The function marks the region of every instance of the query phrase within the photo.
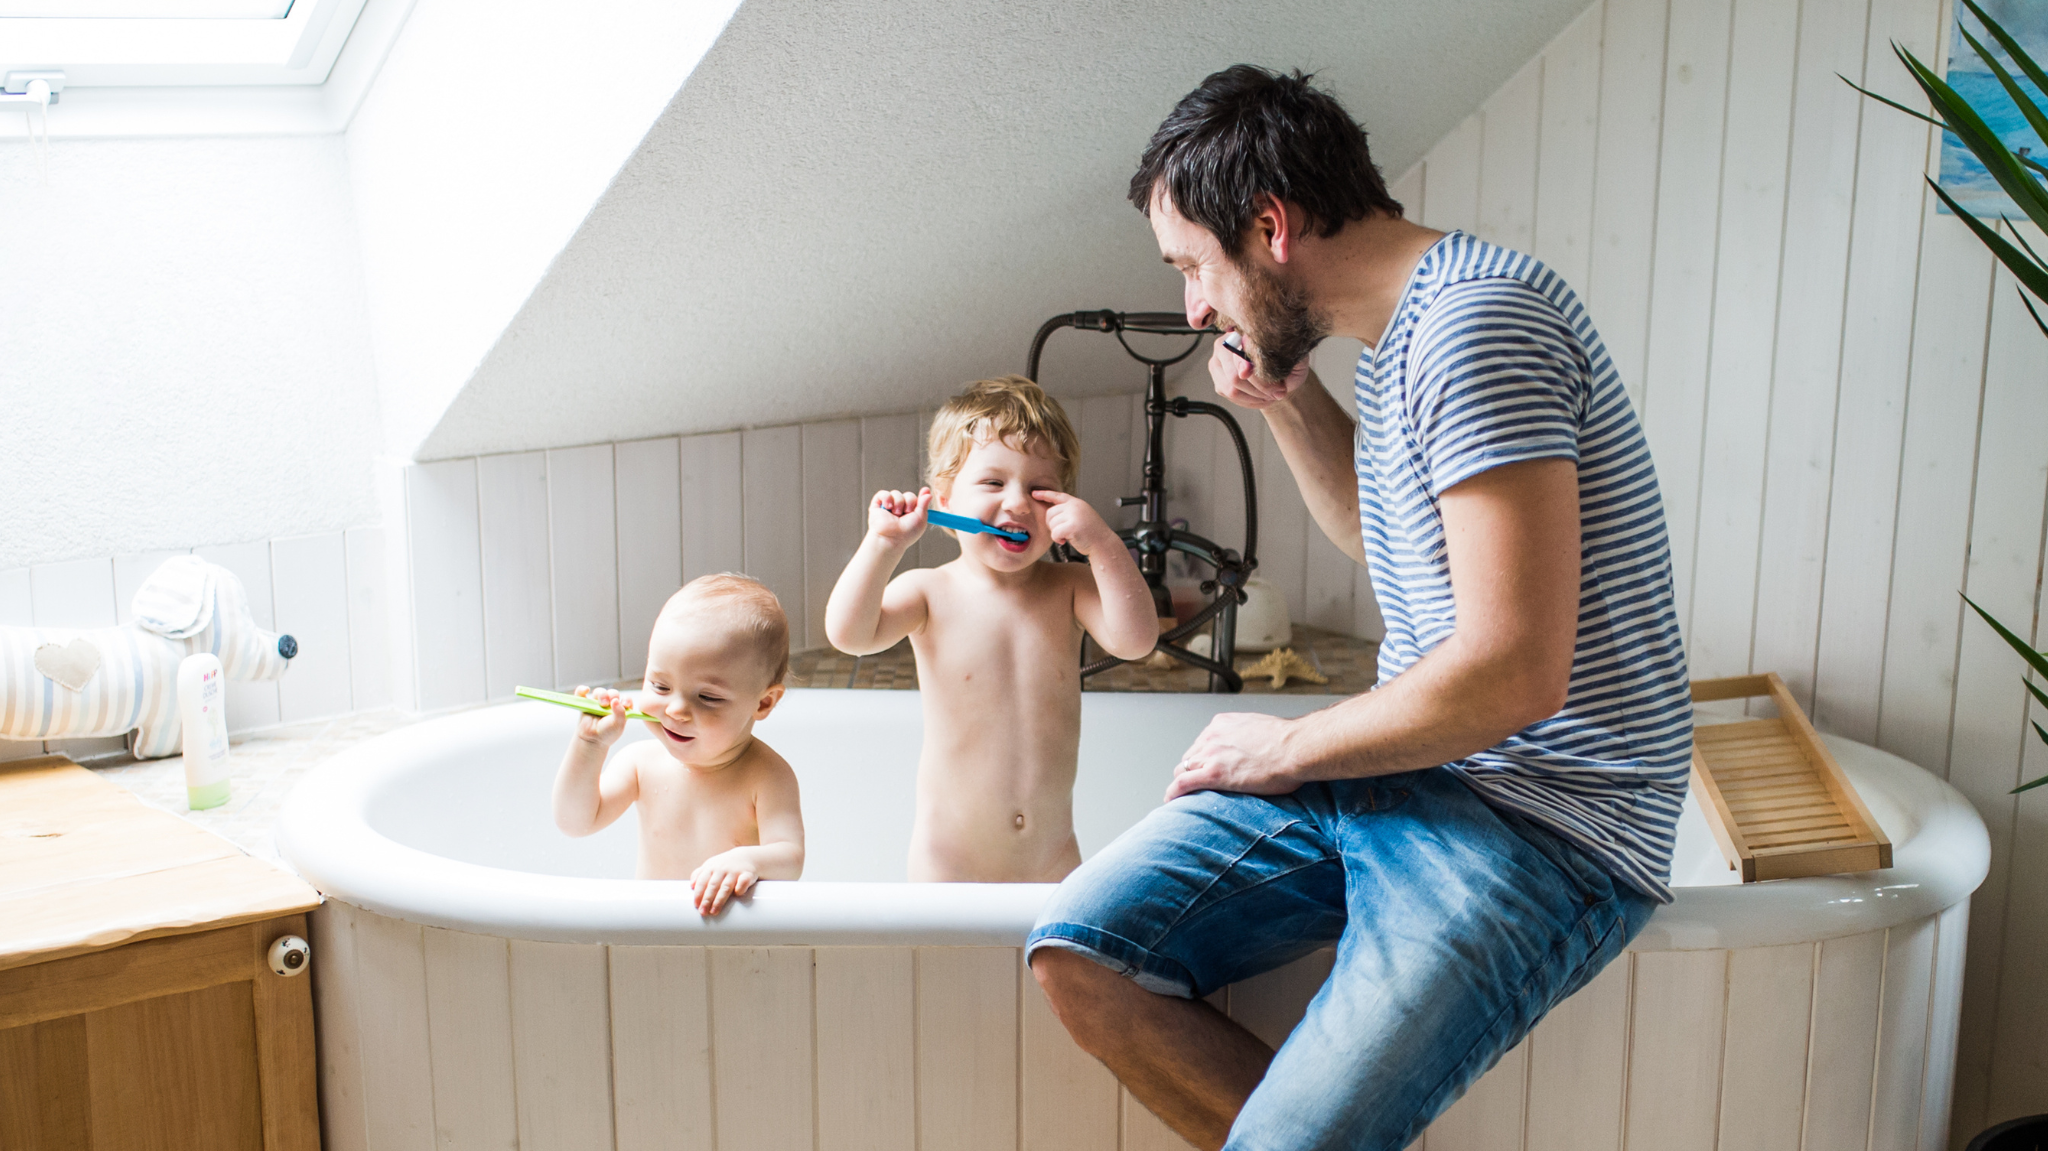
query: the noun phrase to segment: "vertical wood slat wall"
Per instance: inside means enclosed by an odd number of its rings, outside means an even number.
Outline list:
[[[341,1151],[517,1146],[846,1151],[1015,1147],[1020,1151],[1174,1151],[1184,1144],[1067,1038],[1013,947],[679,947],[539,944],[420,927],[329,901],[314,919],[325,1146]],[[1967,904],[1943,915],[1861,935],[1775,948],[1629,953],[1555,1011],[1426,1131],[1417,1151],[1614,1151],[1796,1146],[1813,1151],[1938,1151],[1947,1145],[1948,1085],[1924,1073],[1954,1050],[1947,992],[1966,931]],[[1263,1040],[1283,1042],[1330,968],[1328,950],[1210,997]]]
[[[793,650],[825,646],[823,611],[831,588],[866,531],[866,500],[881,487],[915,490],[923,473],[923,447],[930,411],[441,461],[405,467],[402,477],[416,708],[426,711],[508,697],[516,684],[562,686],[637,678],[653,613],[680,581],[722,570],[745,570],[775,591],[790,619]],[[1348,559],[1316,528],[1263,420],[1246,411],[1243,419],[1258,487],[1260,576],[1277,587],[1296,621],[1373,639],[1382,631],[1364,570]],[[1228,434],[1210,419],[1170,421],[1167,436],[1169,514],[1228,547],[1243,546],[1241,467]],[[1135,509],[1117,509],[1116,498],[1137,491],[1144,449],[1142,397],[1124,393],[1062,401],[1083,443],[1078,493],[1116,526],[1135,522]],[[904,566],[935,566],[957,555],[957,545],[942,532],[928,531]],[[1327,372],[1349,388],[1349,358],[1339,351]]]
[[[1922,174],[1937,170],[1939,141],[1926,126],[1856,95],[1836,73],[1915,107],[1925,104],[1890,49],[1894,40],[1925,59],[1946,58],[1949,5],[1941,0],[1601,0],[1393,185],[1412,217],[1529,251],[1560,271],[1586,301],[1647,428],[1664,494],[1693,676],[1779,672],[1823,728],[1879,745],[1943,775],[1972,799],[1991,830],[1994,860],[1970,927],[1954,1114],[1958,1134],[2048,1108],[2048,992],[2036,961],[2048,944],[2048,799],[2006,791],[2048,771],[2048,756],[2028,733],[2020,664],[1959,602],[1960,589],[2027,635],[2039,619],[2048,465],[2048,356],[2007,275],[1925,189]]]

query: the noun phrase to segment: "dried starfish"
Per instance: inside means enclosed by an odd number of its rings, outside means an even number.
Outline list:
[[[1306,683],[1319,685],[1328,683],[1328,678],[1319,672],[1306,660],[1289,647],[1272,651],[1253,665],[1240,671],[1245,678],[1256,676],[1269,676],[1273,690],[1281,689],[1290,677],[1300,679]]]

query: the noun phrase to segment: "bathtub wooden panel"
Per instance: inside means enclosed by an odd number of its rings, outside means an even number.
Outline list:
[[[793,425],[744,431],[742,438],[744,572],[768,586],[777,596],[789,621],[792,640],[808,634],[805,613],[804,541],[801,429]]]
[[[701,947],[612,946],[609,951],[612,1088],[617,1151],[711,1151],[715,1145],[712,1103],[712,1064],[708,986],[709,951]]]
[[[473,458],[413,465],[404,470],[407,554],[409,562],[413,671],[419,710],[431,711],[487,699],[478,509],[477,467]]]
[[[514,1057],[508,946],[505,939],[428,927],[423,929],[424,958],[436,1146],[487,1151],[511,1151],[518,1146]]]
[[[1971,902],[1967,899],[1938,916],[1930,1028],[1926,1048],[1929,1069],[1935,1069],[1925,1076],[1918,1151],[1939,1151],[1949,1145],[1956,1076],[1937,1070],[1956,1066],[1964,965]],[[1959,1148],[1974,1132],[1962,1132],[1956,1143]]]
[[[509,697],[518,685],[552,686],[555,682],[550,564],[547,455],[542,451],[481,457],[477,462],[487,691],[489,698]]]
[[[579,1151],[613,1144],[610,1070],[609,993],[604,946],[514,941],[509,944],[512,1046],[516,1070],[518,1151]]]
[[[1624,1147],[1632,1151],[1713,1151],[1715,1126],[1720,1106],[1720,1075],[1728,952],[1722,951],[1636,953]]]
[[[617,522],[613,445],[600,444],[547,451],[554,673],[555,686],[608,683],[620,677]]]
[[[1812,1009],[1812,1039],[1806,1076],[1808,1089],[1803,1139],[1803,1151],[1865,1151],[1876,1053],[1879,1002],[1887,933],[1877,931],[1820,943]]]
[[[865,528],[864,506],[867,498],[861,491],[861,420],[843,420],[804,424],[801,429],[803,499],[802,503],[805,586],[804,616],[807,622],[801,631],[792,626],[791,649],[825,647],[824,612],[832,587],[861,541]]]
[[[1539,1022],[1531,1036],[1525,1151],[1619,1151],[1634,954],[1627,952]]]
[[[1529,1059],[1527,1039],[1507,1052],[1427,1129],[1426,1151],[1489,1151],[1501,1147],[1522,1147],[1524,1140]]]
[[[1193,1146],[1173,1131],[1126,1090],[1120,1090],[1121,1126],[1120,1151],[1186,1151]]]
[[[701,575],[745,569],[742,517],[741,433],[736,431],[682,437],[679,444],[683,562],[684,582]]]
[[[792,1151],[813,1147],[813,1013],[811,949],[790,947],[741,948],[709,948],[717,1146],[723,1151]]]
[[[816,987],[818,1151],[896,1151],[916,1145],[916,961],[914,948],[825,947],[814,952]]]
[[[653,622],[664,602],[682,584],[682,553],[678,439],[667,438],[618,443],[615,458],[618,534],[620,677],[630,680],[642,677]]]
[[[1816,945],[1799,945],[1730,951],[1718,1146],[1747,1151],[1800,1151]]]
[[[1334,947],[1316,950],[1291,963],[1231,986],[1229,992],[1227,1015],[1277,1050],[1301,1019],[1310,1001],[1319,990],[1334,964]]]
[[[315,1034],[319,1083],[319,1106],[323,1147],[328,1151],[368,1151],[363,1089],[361,1032],[358,1020],[359,1004],[367,995],[381,995],[377,972],[360,970],[357,962],[355,920],[358,913],[351,905],[329,900],[309,915],[310,943],[315,959],[307,974],[313,982],[316,1021]]]
[[[359,966],[377,980],[376,994],[363,996],[358,1005],[366,1142],[370,1151],[429,1151],[434,1145],[434,1102],[421,926],[370,914],[356,916],[356,949]]]
[[[1017,1104],[1018,1000],[1021,948],[925,947],[917,949],[917,1073],[920,1146],[924,1151],[944,1151],[1015,1145],[1018,1127]]]
[[[1059,1020],[1028,968],[1019,968],[1021,1006],[1020,1151],[1117,1151],[1118,1082],[1103,1064],[1079,1048]]]
[[[1889,929],[1880,1016],[1880,1053],[1874,1079],[1874,1105],[1871,1120],[1872,1148],[1916,1148],[1920,1141],[1927,1037],[1939,917]]]

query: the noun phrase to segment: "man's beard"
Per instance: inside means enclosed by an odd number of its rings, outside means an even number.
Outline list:
[[[1276,384],[1284,380],[1332,330],[1329,319],[1311,310],[1305,291],[1285,284],[1269,271],[1246,262],[1237,265],[1245,283],[1245,314],[1237,319],[1251,346],[1247,349],[1255,356],[1254,369],[1260,383]]]

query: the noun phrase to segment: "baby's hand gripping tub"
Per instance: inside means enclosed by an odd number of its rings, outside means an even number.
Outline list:
[[[176,685],[179,662],[187,655],[207,651],[219,657],[229,680],[262,681],[282,678],[298,649],[294,637],[262,631],[254,622],[243,587],[233,572],[190,555],[165,560],[139,589],[132,604],[132,624],[83,631],[26,627],[0,627],[0,738],[24,740],[108,736],[132,732],[129,745],[136,758],[159,758],[181,751]]]

